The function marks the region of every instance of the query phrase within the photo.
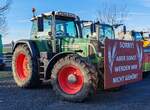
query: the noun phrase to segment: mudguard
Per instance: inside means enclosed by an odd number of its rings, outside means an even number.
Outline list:
[[[51,73],[51,71],[55,63],[61,58],[67,55],[72,54],[76,54],[76,52],[61,52],[56,54],[50,59],[50,60],[46,69],[46,78],[48,78],[49,80]]]
[[[40,54],[38,48],[36,46],[35,42],[32,40],[19,40],[16,42],[15,43],[13,47],[13,53],[15,49],[18,45],[22,44],[26,44],[30,50],[31,54],[33,57],[34,58],[40,58]]]

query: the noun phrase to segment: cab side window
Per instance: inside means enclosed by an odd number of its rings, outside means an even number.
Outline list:
[[[50,17],[46,19],[44,19],[44,32],[48,32],[46,33],[51,32],[51,27],[52,21]]]
[[[90,36],[91,34],[91,30],[90,26],[85,26],[85,28],[84,26],[82,30],[83,36],[83,38],[86,38]]]
[[[43,21],[43,31],[38,31],[38,36],[37,34],[38,38],[42,38],[41,39],[46,37],[47,39],[49,36],[49,32],[51,32],[51,28],[52,24],[51,26],[52,22],[51,17],[46,17],[48,18],[44,18]]]
[[[35,21],[32,21],[32,26],[30,35],[32,38],[36,36],[37,36],[38,28],[37,24],[37,20],[33,20]]]

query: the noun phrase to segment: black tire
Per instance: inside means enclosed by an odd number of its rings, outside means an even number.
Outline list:
[[[27,45],[23,44],[22,45],[18,45],[15,50],[12,57],[12,65],[13,77],[16,83],[19,87],[26,88],[30,88],[37,87],[39,84],[40,83],[38,71],[38,63],[37,59],[32,57],[31,53]],[[18,72],[16,64],[17,64],[17,59],[20,54],[26,55],[24,56],[28,59],[29,63],[28,61],[27,65],[28,74],[23,81],[21,78],[20,76],[19,78],[19,72]]]
[[[98,83],[99,87],[98,85],[98,90],[103,91],[107,91],[116,92],[121,90],[124,86],[121,86],[109,89],[105,90],[104,87],[104,71],[102,72],[103,71],[99,71],[98,73],[99,81],[99,85]]]
[[[93,66],[88,63],[81,57],[77,55],[69,55],[65,57],[60,59],[54,66],[53,71],[52,69],[51,82],[52,86],[54,91],[55,91],[56,95],[63,100],[71,101],[76,102],[80,102],[87,98],[95,93],[96,93],[97,88],[98,84],[98,76],[97,72]],[[62,90],[58,81],[58,74],[61,69],[65,66],[67,66],[68,65],[73,65],[80,69],[80,71],[81,71],[84,78],[83,85],[81,89],[77,93],[73,94],[69,94],[65,92]]]

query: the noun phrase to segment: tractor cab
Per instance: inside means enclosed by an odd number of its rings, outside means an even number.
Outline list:
[[[140,41],[144,40],[143,34],[141,32],[131,31],[131,35],[133,38],[133,40]]]
[[[150,40],[150,32],[142,32],[142,36],[143,34],[144,39],[149,40]]]
[[[142,41],[143,42],[143,47],[147,47],[150,46],[150,40],[149,40],[149,37],[148,38],[146,34],[147,34],[147,32],[136,32],[136,31],[131,31],[131,34],[134,40],[136,40],[136,41]],[[148,35],[149,36],[149,35]]]
[[[107,39],[115,39],[115,33],[113,27],[113,26],[106,24],[100,24],[99,22],[95,23],[93,23],[90,21],[85,21],[87,22],[83,22],[82,25],[82,29],[83,37],[89,37],[90,35],[91,39],[95,39],[94,38],[98,40],[103,43],[104,43],[104,40]]]
[[[134,30],[130,31],[126,31],[128,32],[125,34],[120,34],[124,32],[121,32],[120,33],[119,32],[120,36],[118,36],[124,40],[128,40],[137,41],[142,41],[143,43],[143,47],[146,47],[150,45],[150,43],[149,38],[145,37],[145,34],[146,32],[135,31]]]
[[[60,38],[67,37],[72,38],[79,37],[81,33],[80,32],[79,30],[80,26],[78,22],[79,21],[79,17],[74,14],[66,12],[56,12],[52,11],[54,12],[44,13],[38,16],[33,16],[32,20],[31,18],[32,23],[31,36],[32,39],[54,39],[54,37],[56,38]]]

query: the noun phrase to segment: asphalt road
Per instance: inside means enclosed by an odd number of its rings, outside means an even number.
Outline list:
[[[110,92],[99,91],[97,95],[86,101],[82,103],[72,103],[58,100],[58,99],[53,92],[50,86],[46,86],[35,89],[30,90],[28,89],[22,89],[17,87],[14,82],[12,78],[0,80],[0,110],[150,110],[150,75],[149,75],[142,81],[137,83],[131,84],[122,88],[120,91]]]

